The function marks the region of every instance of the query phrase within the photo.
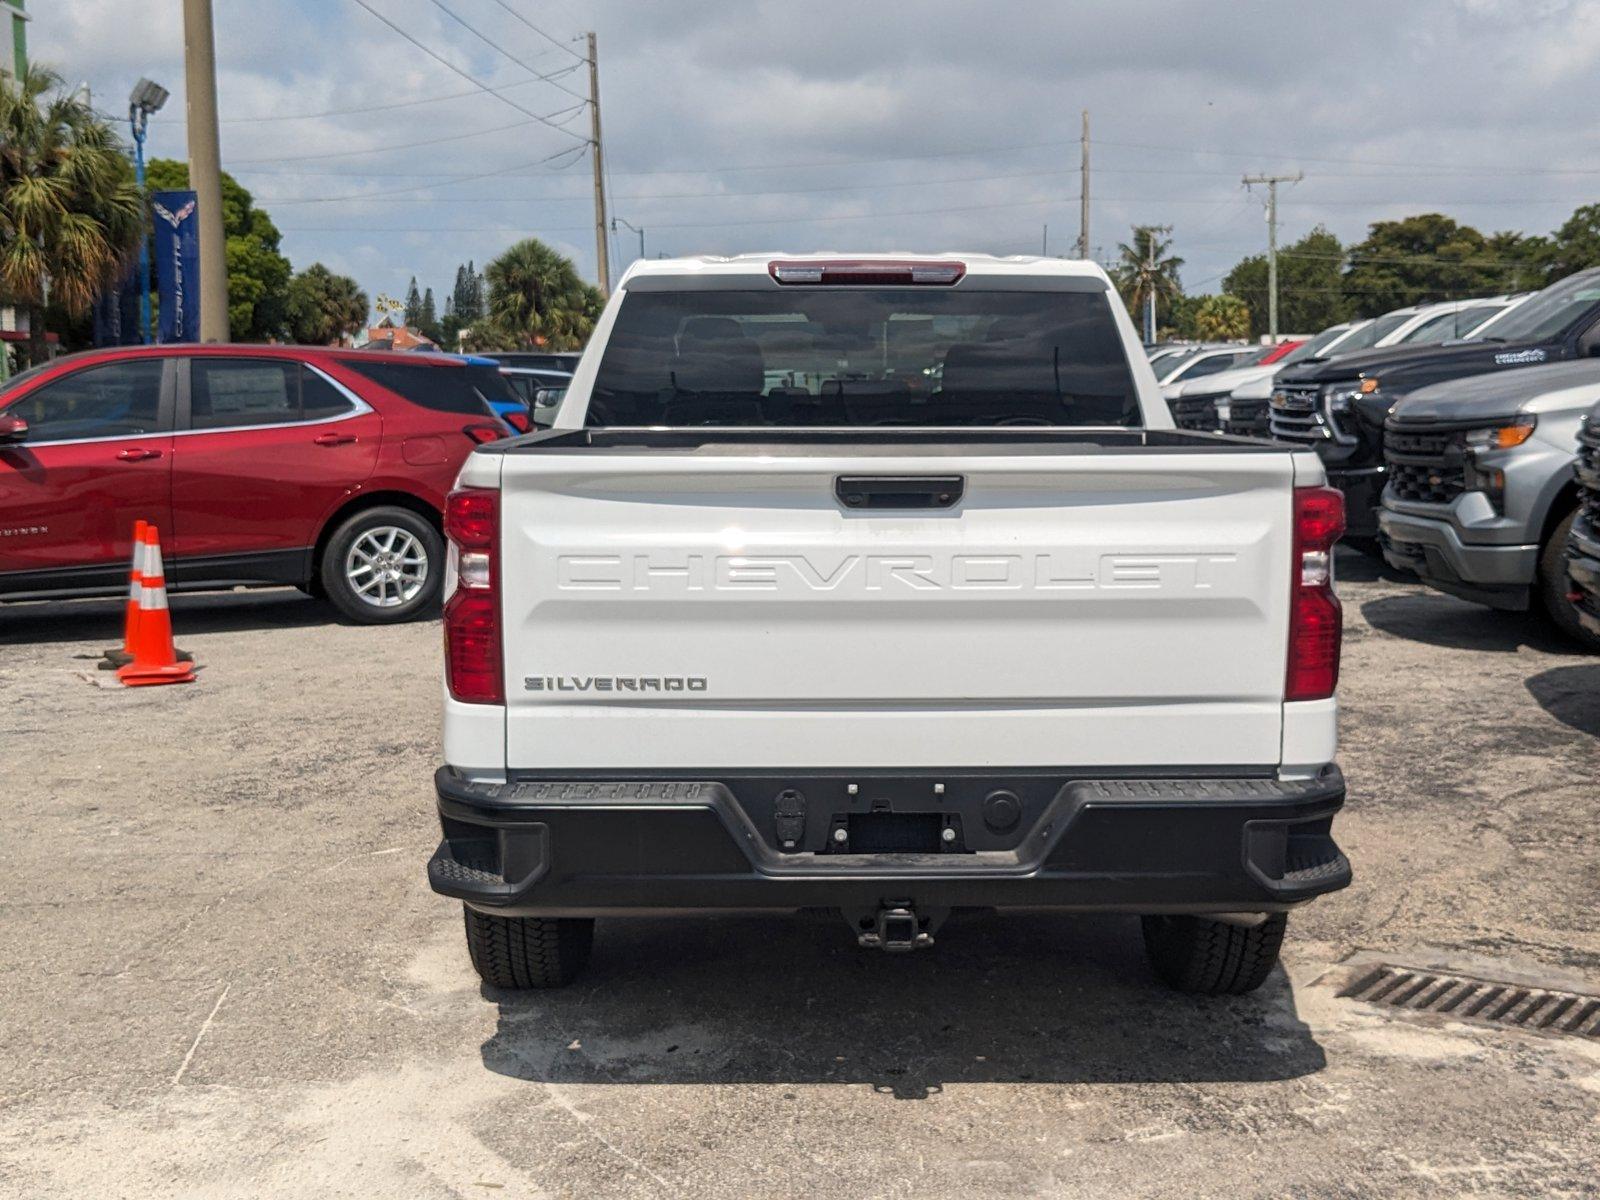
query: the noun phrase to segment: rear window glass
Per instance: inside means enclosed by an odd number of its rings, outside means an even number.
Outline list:
[[[487,400],[503,403],[524,403],[523,399],[516,390],[496,366],[469,366],[466,370],[472,384]]]
[[[1140,424],[1137,395],[1106,294],[915,288],[799,288],[627,294],[603,353],[586,418],[590,426],[1122,425]]]
[[[413,403],[432,410],[474,416],[492,415],[489,399],[480,386],[491,376],[497,385],[501,382],[496,369],[413,362],[379,361],[353,361],[346,359],[341,363],[356,373]]]

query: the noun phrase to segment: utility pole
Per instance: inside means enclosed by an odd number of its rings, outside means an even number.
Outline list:
[[[190,184],[197,197],[200,252],[200,293],[201,341],[208,342],[226,341],[229,335],[227,293],[228,289],[223,218],[214,32],[211,0],[183,0],[188,151]]]
[[[603,298],[608,298],[610,293],[610,271],[607,238],[607,224],[603,169],[601,116],[599,96],[596,34],[592,31],[587,34],[587,54],[590,90],[592,163],[593,168],[595,224],[599,289]]]
[[[1172,225],[1146,226],[1147,240],[1147,287],[1146,344],[1154,343],[1156,339],[1156,289],[1154,285],[1156,263],[1155,259],[1157,235],[1171,232]]]
[[[1090,130],[1089,113],[1086,108],[1082,113],[1081,155],[1080,208],[1080,235],[1077,248],[1077,256],[1082,259],[1089,258],[1090,202]]]
[[[1150,344],[1156,341],[1156,298],[1155,289],[1152,283],[1147,290],[1146,343]],[[1153,232],[1147,241],[1148,259],[1148,278],[1153,281],[1155,264],[1154,249],[1155,240]]]
[[[1267,217],[1269,228],[1268,266],[1269,270],[1269,344],[1276,344],[1278,337],[1278,312],[1277,225],[1277,189],[1279,183],[1298,183],[1304,179],[1303,172],[1298,171],[1292,175],[1257,175],[1244,177],[1243,184],[1248,188],[1253,185],[1264,184],[1268,189]]]
[[[1043,224],[1041,257],[1048,257],[1048,223]]]

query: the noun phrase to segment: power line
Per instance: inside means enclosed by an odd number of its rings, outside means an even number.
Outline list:
[[[780,225],[869,220],[890,217],[940,215],[952,213],[1035,207],[1046,205],[1077,204],[1078,197],[1071,197],[912,210],[881,211],[856,214],[829,214],[806,217],[786,217],[782,216],[715,222],[654,222],[649,228],[724,228],[767,225]],[[445,227],[435,226],[401,229],[385,226],[385,232],[501,232],[505,227]],[[283,232],[353,233],[370,231],[361,227],[284,227]],[[569,232],[592,229],[592,224],[572,227],[544,227],[551,232]]]
[[[1075,169],[1059,169],[1053,171],[1021,173],[992,176],[966,176],[937,179],[904,180],[873,184],[847,184],[808,188],[764,189],[718,192],[625,193],[613,197],[625,201],[648,200],[742,198],[807,194],[821,194],[884,188],[925,187],[953,183],[978,182],[995,182],[1016,179],[1062,176],[1075,173]],[[471,197],[473,203],[503,203],[569,200],[580,198],[574,194],[537,194],[533,195],[499,197]],[[353,202],[365,199],[371,193],[359,193],[340,197],[298,198],[262,198],[261,202],[283,205],[295,204]],[[449,202],[460,202],[452,197]]]
[[[703,195],[756,195],[896,186],[919,186],[924,183],[938,181],[913,178],[875,183],[855,183],[823,186],[816,188],[786,188],[758,191],[704,193],[700,192],[666,193],[685,198]],[[301,171],[291,170],[258,171],[254,174],[290,177],[343,176],[355,178],[438,178],[441,173],[416,172],[342,171]],[[1048,177],[1077,172],[1077,168],[1067,171],[1054,167],[1040,170],[964,177],[976,180],[1003,180]],[[1169,175],[1184,173],[1157,169],[1096,169],[1098,173]],[[608,174],[649,177],[657,173],[611,171],[608,166]],[[1220,177],[1235,178],[1232,172],[1207,173]],[[661,172],[662,175],[696,174],[699,172]],[[871,162],[887,162],[896,160],[878,159]],[[1231,196],[1222,203],[1230,203],[1235,198]],[[713,168],[705,173],[715,173]]]
[[[541,80],[546,82],[576,99],[587,102],[587,98],[557,83],[553,76],[557,73],[541,74],[525,62],[505,49],[498,43],[485,35],[439,0],[429,0],[433,5],[494,51]],[[581,63],[565,69],[560,73],[568,73]]]
[[[1306,162],[1347,165],[1407,168],[1420,166],[1446,174],[1499,174],[1521,176],[1536,174],[1600,174],[1600,168],[1529,168],[1509,166],[1498,167],[1468,166],[1453,163],[1405,162],[1391,162],[1369,159],[1320,157],[1288,153],[1253,150],[1248,152],[1215,150],[1196,148],[1096,140],[1093,144],[1112,147],[1226,157],[1260,159],[1264,154]]]
[[[536,122],[530,119],[496,127],[491,127],[409,143],[393,144],[358,150],[347,150],[254,159],[239,159],[230,161],[230,167],[249,165],[255,163],[271,163],[287,161],[345,158],[419,148],[466,140],[484,135],[528,127]],[[546,115],[553,119],[564,116],[568,119],[582,110],[583,105],[576,105]]]
[[[484,95],[482,88],[417,99],[300,114],[272,114],[225,117],[221,118],[221,124],[260,124],[314,120],[368,114],[424,106]],[[579,69],[582,64],[573,64],[547,76],[539,75],[504,85],[501,89],[507,91],[540,82],[566,77]],[[172,119],[163,118],[163,124],[180,127],[185,123],[182,115]],[[100,113],[104,119],[122,120],[123,114]]]
[[[560,164],[562,168],[570,166],[580,159],[589,146],[585,144],[565,148],[538,159],[504,168],[453,177],[440,184],[414,185],[410,187],[367,193],[367,199],[387,199],[397,196],[402,196],[431,187],[499,177],[512,171],[518,171],[552,162],[557,159],[573,156],[570,161]]]
[[[408,32],[385,17],[366,0],[353,0],[357,5],[382,22],[394,32],[441,64],[487,93],[492,95],[531,118],[567,136],[587,144],[588,139],[549,121],[544,117],[523,106],[454,64]]]
[[[1530,265],[1528,260],[1471,258],[1457,258],[1435,255],[1380,256],[1365,254],[1353,248],[1340,255],[1325,255],[1303,252],[1280,250],[1279,256],[1312,260],[1343,262],[1348,261],[1353,265],[1370,263],[1390,265],[1395,264],[1420,264],[1493,267],[1513,267]]]
[[[1435,200],[1423,201],[1384,198],[1376,199],[1350,199],[1303,201],[1284,201],[1282,206],[1303,208],[1326,207],[1387,207],[1402,206],[1414,209],[1438,209],[1446,207],[1474,207],[1515,206],[1537,204],[1570,204],[1581,205],[1592,202],[1593,196],[1564,198],[1545,195],[1539,197]]]
[[[587,57],[572,49],[570,45],[562,42],[541,28],[530,21],[504,0],[493,0],[497,4],[519,22],[559,49],[574,56],[581,64],[588,61]]]

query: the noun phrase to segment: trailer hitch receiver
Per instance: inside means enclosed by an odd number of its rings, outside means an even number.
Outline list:
[[[905,952],[930,947],[934,944],[934,939],[914,910],[908,906],[887,906],[878,910],[871,928],[858,932],[858,942],[863,948],[879,949],[889,952]]]

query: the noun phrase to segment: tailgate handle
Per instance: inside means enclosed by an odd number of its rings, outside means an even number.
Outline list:
[[[965,482],[964,477],[959,475],[927,476],[837,476],[835,482],[835,495],[844,507],[856,509],[946,509],[954,506],[963,498]]]

